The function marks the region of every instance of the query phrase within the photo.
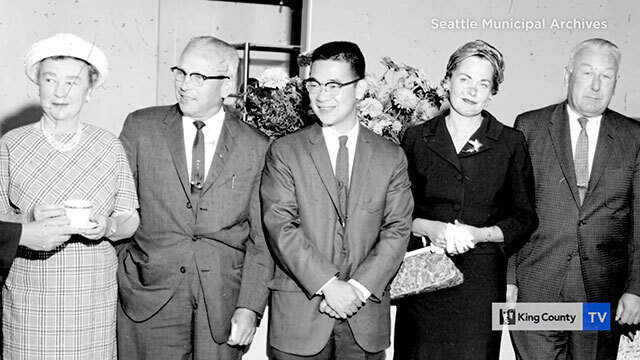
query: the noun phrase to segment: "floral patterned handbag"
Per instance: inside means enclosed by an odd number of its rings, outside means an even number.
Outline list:
[[[390,289],[391,300],[395,300],[416,294],[430,292],[459,285],[463,282],[463,275],[450,258],[445,254],[443,250],[434,246],[428,246],[416,250],[410,251],[405,254],[404,260],[398,272],[392,282]]]

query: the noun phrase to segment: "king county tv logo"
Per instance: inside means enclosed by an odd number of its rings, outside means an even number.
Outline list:
[[[516,313],[515,309],[500,309],[499,314],[500,318],[499,319],[499,324],[502,325],[515,325],[516,323]]]
[[[492,330],[500,330],[506,324],[510,330],[538,331],[555,330],[580,331],[609,331],[611,324],[611,314],[610,303],[517,303],[514,309],[513,304],[499,303],[492,303],[493,316],[492,323]]]

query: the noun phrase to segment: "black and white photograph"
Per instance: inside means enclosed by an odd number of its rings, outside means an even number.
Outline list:
[[[0,343],[0,359],[335,360],[359,359],[420,360],[627,360],[640,359],[640,66],[640,2],[617,0],[397,0],[20,0],[0,0]]]

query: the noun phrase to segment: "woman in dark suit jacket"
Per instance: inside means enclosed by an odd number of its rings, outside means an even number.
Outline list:
[[[414,218],[412,230],[415,236],[428,238],[432,244],[446,249],[448,241],[451,258],[464,275],[464,282],[460,286],[411,297],[398,302],[395,330],[394,359],[499,359],[500,332],[491,330],[491,302],[505,302],[506,286],[506,267],[508,256],[520,248],[537,226],[538,220],[534,210],[534,186],[532,168],[524,137],[520,132],[503,125],[484,109],[503,80],[504,61],[501,53],[485,41],[477,40],[461,46],[450,57],[443,85],[449,96],[450,110],[423,124],[408,130],[402,144],[409,161],[409,171],[415,203]],[[468,241],[459,241],[464,236]]]

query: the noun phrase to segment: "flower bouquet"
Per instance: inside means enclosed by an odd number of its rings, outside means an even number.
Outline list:
[[[281,69],[268,69],[252,84],[247,85],[246,100],[239,101],[236,106],[246,112],[245,121],[258,129],[271,138],[278,138],[296,131],[312,121],[309,115],[308,96],[302,80],[298,77],[290,77]]]
[[[438,114],[443,98],[436,86],[432,85],[422,70],[406,64],[397,64],[386,56],[381,63],[388,68],[380,78],[368,73],[366,79],[368,87],[363,98],[358,104],[358,116],[361,124],[378,134],[398,144],[404,132],[408,127],[422,123]],[[310,109],[307,92],[300,77],[289,77],[282,69],[268,69],[252,84],[247,85],[246,100],[237,102],[237,107],[245,110],[245,121],[254,126],[270,137],[277,138],[292,133],[317,120]],[[308,56],[301,55],[298,62],[302,66],[309,66]]]
[[[437,86],[433,85],[426,77],[425,72],[408,64],[397,64],[388,57],[384,57],[381,62],[387,69],[383,75],[379,78],[369,73],[366,77],[368,88],[363,99],[358,103],[358,115],[362,124],[376,133],[398,144],[405,130],[409,127],[420,124],[435,116],[439,113],[443,98]]]

